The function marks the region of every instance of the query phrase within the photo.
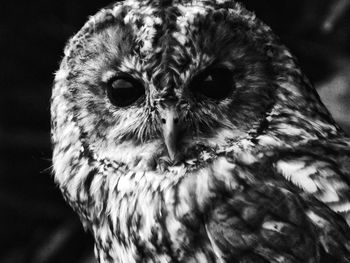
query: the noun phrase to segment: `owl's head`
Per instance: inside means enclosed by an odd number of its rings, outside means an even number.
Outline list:
[[[70,41],[65,50],[65,56],[56,75],[52,106],[53,124],[53,141],[63,149],[79,143],[98,156],[112,159],[136,166],[141,159],[149,161],[164,158],[176,163],[187,157],[193,148],[203,147],[212,149],[223,147],[230,142],[253,137],[272,128],[273,120],[277,120],[278,109],[287,109],[292,117],[298,112],[303,115],[307,112],[316,116],[328,115],[314,92],[300,72],[293,58],[284,46],[280,44],[269,28],[238,4],[230,0],[204,1],[147,1],[127,0],[103,9],[90,19]]]

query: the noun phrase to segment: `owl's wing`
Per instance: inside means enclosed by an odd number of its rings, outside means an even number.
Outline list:
[[[347,137],[336,140],[320,141],[311,142],[292,149],[278,151],[270,160],[277,172],[281,174],[290,181],[302,189],[307,193],[312,195],[322,202],[326,204],[333,210],[341,214],[350,226],[350,141]]]
[[[314,198],[304,193],[273,170],[263,165],[253,167],[234,165],[230,172],[221,164],[213,167],[214,178],[218,178],[207,189],[218,192],[210,196],[217,197],[208,203],[207,207],[203,205],[203,212],[206,216],[206,231],[217,255],[224,262],[350,262],[350,230],[342,217]]]

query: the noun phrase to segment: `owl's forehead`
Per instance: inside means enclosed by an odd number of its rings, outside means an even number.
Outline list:
[[[151,79],[153,84],[156,82],[166,86],[179,85],[178,81],[187,79],[189,74],[199,70],[207,66],[214,60],[214,56],[200,50],[194,38],[198,36],[199,32],[196,32],[198,26],[194,21],[207,16],[214,6],[206,4],[202,1],[190,2],[182,2],[174,1],[165,5],[161,6],[155,1],[150,2],[126,1],[120,9],[126,8],[127,12],[123,19],[124,24],[131,27],[134,35],[133,42],[135,45],[132,52],[123,57],[119,67],[121,71],[126,72],[143,73],[142,79]],[[197,36],[192,35],[195,31]]]
[[[103,9],[89,20],[77,35],[72,39],[71,44],[65,52],[69,60],[70,55],[84,58],[84,66],[93,68],[102,65],[103,70],[102,75],[111,76],[110,69],[129,73],[141,79],[160,84],[159,86],[179,86],[180,82],[187,79],[192,75],[209,66],[216,60],[226,64],[231,62],[228,52],[231,48],[227,45],[241,43],[242,47],[247,48],[244,38],[238,39],[240,33],[248,31],[246,27],[253,23],[254,16],[233,1],[195,1],[165,1],[161,0],[147,1],[127,0],[122,2],[118,2],[108,8]],[[237,49],[236,57],[240,57],[245,51]],[[86,58],[94,58],[94,64],[85,62]],[[95,59],[99,55],[104,56],[100,60]],[[90,71],[101,71],[101,70],[95,68]],[[77,58],[79,64],[81,59]]]
[[[190,32],[195,30],[197,25],[194,20],[204,17],[213,9],[213,6],[200,1],[196,2],[196,4],[190,2],[184,3],[178,3],[176,2],[166,6],[155,6],[150,4],[146,5],[142,2],[128,1],[121,7],[116,7],[116,9],[126,8],[127,12],[122,21],[127,25],[130,25],[136,35],[136,41],[141,44],[140,53],[145,56],[153,54],[158,49],[156,48],[164,47],[164,42],[174,41],[172,44],[177,44],[183,46],[190,43],[191,39]],[[133,4],[131,8],[127,3],[130,2]],[[161,38],[162,41],[157,41]]]

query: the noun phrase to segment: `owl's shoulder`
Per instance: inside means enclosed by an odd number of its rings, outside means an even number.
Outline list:
[[[326,204],[335,211],[340,213],[350,211],[350,138],[342,137],[335,139],[314,141],[290,148],[277,149],[272,153],[270,152],[270,157],[265,157],[266,165],[270,165],[275,172],[294,184],[306,193],[314,196],[319,200]]]

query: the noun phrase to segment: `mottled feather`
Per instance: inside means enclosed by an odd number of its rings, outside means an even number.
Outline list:
[[[344,262],[350,262],[350,140],[335,123],[307,78],[303,75],[294,57],[265,24],[239,4],[230,0],[207,1],[203,0],[142,1],[126,0],[110,5],[91,17],[83,27],[67,44],[60,67],[56,74],[51,103],[54,177],[66,200],[79,215],[84,225],[93,235],[95,242],[95,253],[99,262]],[[125,106],[117,105],[109,93],[114,86],[132,90],[139,97]],[[205,81],[212,82],[216,75],[223,76],[211,90],[205,89]]]

